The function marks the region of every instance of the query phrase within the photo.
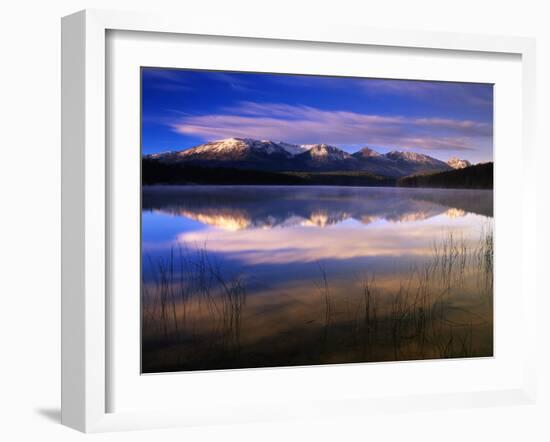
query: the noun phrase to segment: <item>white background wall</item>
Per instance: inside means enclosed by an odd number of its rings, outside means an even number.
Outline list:
[[[166,0],[60,0],[46,1],[20,0],[3,3],[0,11],[0,159],[0,345],[0,440],[82,440],[85,436],[59,425],[60,283],[60,17],[84,8],[168,11],[179,14],[200,14],[230,17],[244,15],[251,20],[313,22],[324,27],[331,23],[364,25],[373,27],[415,29],[534,36],[538,44],[539,187],[548,200],[548,145],[544,136],[550,121],[550,15],[543,1],[417,0],[339,1],[259,0],[172,1]],[[469,441],[476,440],[550,440],[549,325],[544,321],[549,303],[541,289],[540,349],[541,397],[537,406],[430,412],[372,416],[364,419],[341,419],[322,422],[299,422],[96,435],[93,440],[205,440],[209,441],[250,440],[328,440],[341,439]],[[539,268],[542,276],[545,270],[543,250],[548,246],[548,234],[540,228]],[[548,216],[547,204],[539,208]]]

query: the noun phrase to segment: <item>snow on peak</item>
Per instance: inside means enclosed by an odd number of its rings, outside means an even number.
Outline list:
[[[270,154],[276,153],[290,156],[294,156],[307,150],[307,149],[301,146],[280,141],[276,142],[269,140],[258,140],[250,138],[244,138],[232,137],[224,139],[206,143],[183,152],[182,155],[190,155],[202,153],[209,153],[228,154],[232,152],[243,152],[247,150],[252,150]]]
[[[439,161],[435,159],[426,155],[414,152],[408,152],[392,151],[388,153],[387,152],[386,157],[395,160],[403,160],[410,161],[418,163],[423,163],[427,164]]]
[[[172,155],[176,154],[177,152],[178,151],[170,150],[169,151],[165,151],[149,154],[145,155],[145,158],[152,159],[157,159]]]
[[[170,161],[187,160],[195,160],[204,161],[208,160],[225,161],[237,160],[241,161],[247,158],[255,158],[270,157],[278,159],[290,159],[301,154],[307,154],[310,160],[321,163],[339,162],[364,158],[378,158],[401,164],[414,163],[418,166],[433,168],[434,167],[444,167],[461,168],[471,166],[468,161],[456,158],[452,158],[446,163],[426,155],[408,151],[392,151],[386,154],[381,154],[369,148],[365,147],[352,155],[334,146],[327,144],[293,144],[280,141],[262,140],[248,138],[232,137],[202,144],[189,149],[148,155],[147,158]]]
[[[447,162],[448,165],[454,169],[462,169],[471,166],[470,162],[466,160],[460,159],[457,157],[451,157]]]
[[[301,146],[306,149],[313,158],[324,159],[345,159],[351,157],[351,155],[345,152],[334,146],[329,145],[325,144],[307,144]]]
[[[280,141],[276,143],[283,148],[286,151],[293,156],[297,155],[304,152],[308,150],[306,147],[299,145],[291,144]]]
[[[381,154],[368,147],[364,147],[355,153],[356,156],[365,158],[370,157],[378,157],[382,156]]]

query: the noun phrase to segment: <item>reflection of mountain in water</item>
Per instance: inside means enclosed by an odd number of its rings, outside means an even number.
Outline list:
[[[325,227],[350,219],[366,224],[379,220],[386,220],[392,222],[407,222],[421,220],[443,214],[450,217],[463,216],[467,213],[474,213],[486,216],[492,216],[492,191],[427,189],[361,188],[332,187],[320,188],[278,187],[194,187],[178,186],[162,187],[143,187],[143,209],[159,211],[196,220],[202,223],[233,231],[254,228],[270,228],[294,225]]]

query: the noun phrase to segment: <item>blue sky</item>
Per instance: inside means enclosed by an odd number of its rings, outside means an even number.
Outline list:
[[[235,72],[224,72],[151,68],[142,68],[142,149],[144,154],[170,150],[181,150],[209,141],[232,137],[245,137],[301,144],[324,143],[335,145],[351,153],[367,146],[384,153],[393,150],[420,152],[445,160],[455,156],[474,162],[493,161],[493,86],[485,84],[352,78]]]

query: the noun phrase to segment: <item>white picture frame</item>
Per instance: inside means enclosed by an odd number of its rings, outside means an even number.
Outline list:
[[[374,410],[394,411],[412,409],[468,407],[533,402],[536,394],[534,339],[526,343],[524,374],[520,385],[500,389],[478,390],[451,394],[443,392],[409,396],[380,396],[376,398],[328,398],[307,403],[253,407],[250,403],[236,403],[234,409],[225,415],[200,411],[191,415],[183,411],[108,412],[110,347],[107,337],[110,313],[108,299],[108,244],[111,239],[108,224],[111,201],[108,184],[107,99],[106,66],[107,61],[106,36],[108,31],[135,31],[174,34],[282,40],[289,42],[312,42],[387,47],[435,49],[445,51],[468,51],[482,55],[486,53],[512,54],[521,57],[522,91],[522,147],[522,176],[528,177],[535,160],[534,110],[535,106],[535,42],[531,39],[523,38],[349,28],[344,26],[301,26],[248,22],[213,22],[195,17],[170,17],[133,13],[87,10],[63,18],[62,25],[62,351],[62,423],[84,432],[191,425],[221,422],[242,422],[297,417],[369,413]],[[526,335],[534,336],[536,309],[535,265],[527,265],[526,258],[535,259],[536,242],[534,225],[536,221],[534,184],[526,178],[521,191],[523,225],[520,232],[522,247],[521,285],[524,314],[522,320]],[[233,380],[242,380],[242,371]],[[222,376],[232,376],[230,371]]]

